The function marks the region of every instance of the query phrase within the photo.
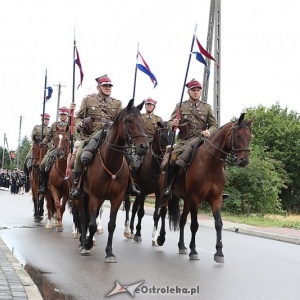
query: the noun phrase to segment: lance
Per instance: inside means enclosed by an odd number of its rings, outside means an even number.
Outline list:
[[[133,95],[133,99],[135,99],[136,82],[137,74],[137,66],[135,63],[135,73],[134,80]],[[139,48],[139,43],[137,47],[136,62],[138,58]]]
[[[42,138],[43,140],[44,126],[44,121],[45,107],[46,97],[47,81],[47,69],[46,67],[45,74],[44,89],[43,102],[43,106],[42,121]]]
[[[181,96],[177,113],[176,118],[177,119],[179,120],[181,115],[181,109],[183,98],[184,92],[188,74],[189,69],[190,65],[191,57],[194,45],[194,43],[196,35],[197,24],[196,24],[194,33],[192,41],[191,48],[189,55],[187,67],[185,76],[184,81],[182,92]],[[168,176],[169,169],[169,165],[171,158],[172,151],[174,144],[175,138],[175,134],[177,129],[178,128],[174,126],[173,129],[173,134],[172,138],[170,151],[169,153],[167,165],[165,173],[164,182],[163,186],[165,189],[166,184],[166,180]],[[158,206],[160,209],[160,202]]]
[[[75,64],[76,64],[75,60],[76,42],[75,37],[74,36],[73,53],[73,76],[72,93],[72,103],[76,102],[75,101]],[[74,108],[71,112],[71,120],[70,125],[71,129],[70,130],[71,134],[70,138],[71,146],[71,153],[73,152],[74,140],[74,135],[75,131],[74,126],[75,126],[74,117]]]

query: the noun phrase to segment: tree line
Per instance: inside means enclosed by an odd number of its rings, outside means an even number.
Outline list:
[[[261,105],[257,107],[245,109],[246,118],[251,119],[254,115],[254,122],[251,130],[252,136],[250,158],[250,163],[244,169],[226,164],[226,173],[227,179],[225,192],[230,194],[230,199],[223,203],[223,210],[228,212],[237,214],[252,213],[299,213],[300,209],[300,153],[299,149],[300,143],[300,115],[294,111],[290,111],[286,108],[281,108],[278,102],[268,108]],[[25,136],[16,152],[19,157],[19,161],[20,169],[23,170],[25,158],[31,146],[29,139]],[[3,168],[13,170],[17,165],[16,157],[11,166],[7,151],[5,151],[4,163]],[[3,148],[0,147],[0,158],[2,159]]]

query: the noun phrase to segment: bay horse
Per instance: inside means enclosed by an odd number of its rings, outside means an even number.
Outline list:
[[[125,229],[124,236],[138,242],[142,241],[141,230],[141,223],[145,213],[144,204],[146,196],[155,192],[155,198],[159,200],[160,196],[159,181],[161,164],[167,147],[171,142],[170,137],[171,132],[168,131],[167,126],[167,122],[162,123],[158,122],[158,126],[153,137],[153,139],[149,149],[143,159],[137,171],[135,183],[139,186],[141,192],[140,196],[136,196],[132,206],[132,209],[129,228],[127,230],[129,217],[130,201],[128,204],[129,195],[126,195],[125,204],[126,216]],[[154,222],[154,227],[153,232],[156,232],[159,219],[158,211],[158,207],[155,207],[153,218]],[[134,221],[137,213],[138,218],[138,222],[136,226],[136,232],[134,235]],[[154,241],[156,238],[154,235],[153,237]]]
[[[43,197],[39,199],[38,191],[39,185],[39,166],[46,152],[46,148],[41,148],[39,145],[41,141],[41,139],[36,137],[32,146],[32,162],[31,166],[29,170],[29,177],[31,189],[32,199],[34,207],[34,222],[36,223],[40,223],[43,218],[44,210],[44,199]]]
[[[198,147],[191,163],[185,173],[182,169],[173,183],[173,194],[178,197],[184,200],[184,205],[179,224],[180,229],[180,233],[178,245],[179,249],[179,254],[186,254],[187,252],[184,241],[184,229],[187,219],[188,212],[191,217],[191,224],[190,228],[191,232],[190,251],[189,256],[190,260],[199,260],[195,242],[197,230],[199,226],[197,217],[199,205],[204,201],[208,202],[211,208],[214,219],[216,232],[216,252],[213,259],[218,263],[224,263],[224,256],[222,250],[223,246],[222,239],[222,229],[223,225],[221,216],[222,200],[222,194],[225,188],[226,178],[224,169],[226,160],[230,157],[233,165],[241,167],[247,166],[249,162],[249,155],[250,151],[249,146],[251,139],[251,127],[254,118],[248,121],[244,119],[245,114],[243,112],[238,120],[224,125],[208,138],[204,138],[203,144]],[[164,226],[164,222],[163,221],[157,241],[160,246],[164,244],[166,232]],[[167,199],[164,199],[161,209],[160,217],[165,218],[166,213]],[[161,179],[161,190],[163,185]],[[169,211],[169,214],[173,211]]]
[[[87,166],[83,184],[84,190],[84,195],[83,200],[75,200],[80,213],[82,234],[80,239],[81,243],[81,255],[89,255],[93,245],[93,237],[97,229],[96,220],[101,206],[105,200],[110,200],[111,207],[110,210],[110,219],[108,225],[108,238],[106,248],[106,256],[105,261],[109,263],[117,262],[116,257],[113,253],[112,245],[113,235],[116,225],[116,219],[119,208],[124,198],[129,181],[130,172],[129,167],[125,159],[124,154],[130,152],[133,154],[142,155],[146,153],[148,149],[148,142],[144,130],[144,124],[140,112],[143,106],[143,102],[135,108],[134,103],[134,99],[131,99],[126,107],[122,109],[108,129],[104,140],[93,159],[91,163]],[[89,230],[89,235],[87,235],[87,226]]]
[[[69,191],[71,186],[71,182],[66,177],[67,158],[70,151],[70,140],[69,125],[66,125],[65,128],[61,128],[56,124],[56,130],[54,140],[54,145],[56,149],[56,156],[54,162],[51,166],[49,171],[48,180],[48,186],[46,194],[48,215],[48,218],[46,226],[47,229],[52,228],[51,220],[53,216],[54,212],[56,212],[57,223],[56,226],[56,231],[60,232],[63,231],[63,225],[62,220],[65,209],[66,203],[69,198]]]

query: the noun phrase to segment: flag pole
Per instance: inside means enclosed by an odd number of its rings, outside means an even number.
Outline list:
[[[194,33],[192,41],[190,53],[189,55],[187,67],[185,76],[184,81],[182,92],[178,109],[176,117],[176,119],[180,119],[181,113],[181,109],[183,98],[186,82],[190,65],[191,57],[194,45],[194,43],[196,35],[197,24],[196,24]],[[170,150],[167,163],[164,179],[163,186],[163,190],[165,189],[166,185],[166,181],[168,176],[169,168],[170,161],[175,139],[175,133],[177,129],[178,128],[174,126],[173,128],[173,132]],[[160,211],[160,203],[158,203],[158,208]],[[159,200],[161,203],[161,196]],[[160,213],[159,210],[158,213]]]
[[[46,97],[47,81],[47,69],[46,67],[45,74],[44,89],[43,101],[43,105],[42,120],[42,131],[41,136],[43,140],[43,138],[44,121],[45,107]]]
[[[72,92],[72,103],[76,102],[75,101],[75,55],[76,47],[75,32],[75,28],[74,30],[74,35],[73,52],[73,75]],[[74,126],[74,110],[72,110],[71,113],[70,131],[71,135],[70,134],[71,150],[71,155],[73,151],[74,139],[74,131],[75,133]]]
[[[134,80],[133,95],[133,99],[135,99],[136,82],[137,74],[137,66],[135,63],[135,73]],[[137,47],[137,52],[136,59],[137,61],[139,50],[139,43]]]

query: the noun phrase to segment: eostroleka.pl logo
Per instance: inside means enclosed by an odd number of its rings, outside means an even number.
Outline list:
[[[167,294],[177,294],[190,295],[192,296],[196,294],[200,294],[200,288],[199,286],[188,288],[176,286],[154,287],[156,286],[149,287],[145,285],[141,286],[145,281],[144,280],[128,285],[122,285],[117,281],[116,280],[116,285],[114,289],[105,296],[109,297],[119,293],[129,293],[133,298],[137,294],[154,294],[158,295]]]

